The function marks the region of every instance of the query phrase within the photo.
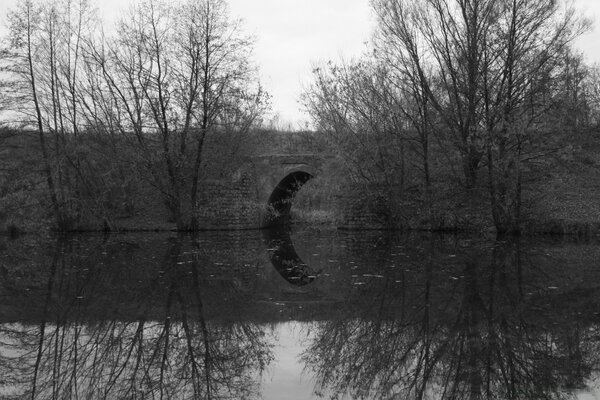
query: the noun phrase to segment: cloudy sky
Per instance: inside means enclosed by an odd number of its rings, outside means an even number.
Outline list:
[[[309,118],[304,114],[298,101],[303,86],[309,83],[312,64],[331,59],[348,58],[359,55],[363,51],[365,42],[369,40],[374,23],[368,0],[229,0],[232,17],[242,18],[248,31],[256,36],[255,57],[260,69],[263,83],[272,96],[273,112],[279,114],[282,121],[298,125]],[[600,0],[576,0],[576,5],[588,17],[596,21],[594,30],[581,38],[577,44],[590,60],[600,63]],[[99,0],[97,4],[108,20],[117,18],[120,8],[133,0]],[[17,0],[0,0],[0,15],[3,26],[5,13]]]

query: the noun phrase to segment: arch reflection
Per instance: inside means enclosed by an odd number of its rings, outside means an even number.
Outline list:
[[[304,286],[314,281],[317,275],[299,256],[294,247],[288,228],[284,227],[276,227],[263,230],[263,235],[267,245],[267,253],[271,262],[275,268],[284,279],[290,283],[297,286]]]

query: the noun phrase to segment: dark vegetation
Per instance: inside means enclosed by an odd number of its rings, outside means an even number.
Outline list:
[[[0,231],[12,234],[50,228],[57,230],[196,230],[199,225],[199,198],[206,180],[234,177],[250,157],[261,154],[318,153],[327,162],[319,179],[309,181],[294,200],[292,219],[320,225],[435,230],[493,230],[499,233],[571,233],[584,236],[600,232],[599,189],[600,71],[573,50],[572,41],[589,27],[590,23],[561,1],[425,0],[372,0],[379,25],[363,58],[318,66],[314,71],[314,80],[302,97],[315,125],[314,132],[277,131],[261,128],[270,103],[251,61],[252,39],[244,33],[240,22],[229,17],[224,0],[189,1],[176,4],[153,0],[138,4],[124,15],[113,35],[101,35],[101,22],[87,0],[51,1],[44,4],[23,0],[8,14],[9,33],[2,43],[0,66],[0,111],[7,122],[0,134]],[[347,224],[349,214],[366,216],[355,225]]]
[[[2,111],[15,117],[20,125],[34,131],[38,139],[39,168],[42,173],[55,227],[60,230],[75,230],[91,216],[109,229],[116,213],[129,213],[136,199],[110,192],[123,192],[143,181],[154,190],[152,194],[139,190],[135,192],[145,198],[159,197],[178,230],[195,230],[198,226],[198,200],[199,186],[209,154],[205,147],[219,135],[219,156],[228,157],[244,142],[239,139],[258,124],[269,100],[257,80],[256,70],[249,60],[253,40],[241,31],[240,22],[229,17],[226,3],[221,0],[191,1],[175,4],[157,1],[140,3],[131,8],[118,23],[114,35],[106,36],[92,4],[86,0],[41,3],[23,0],[8,15],[9,33],[2,48]]]
[[[363,57],[346,62],[322,64],[314,69],[314,83],[305,93],[304,100],[319,129],[339,153],[352,179],[364,188],[366,204],[375,205],[389,227],[439,229],[495,229],[499,234],[538,231],[560,232],[577,230],[578,223],[594,224],[597,231],[598,216],[596,206],[591,204],[595,197],[600,106],[598,67],[585,64],[584,57],[573,50],[572,41],[591,24],[564,1],[424,0],[373,0],[372,4],[378,24],[373,41]]]
[[[72,217],[68,230],[75,231],[119,230],[176,230],[176,224],[158,189],[147,172],[142,166],[143,162],[136,146],[125,140],[116,140],[98,133],[85,132],[81,136],[80,148],[81,167],[77,169],[78,177],[85,187],[72,197],[71,209],[79,211],[70,213]],[[49,199],[47,185],[41,168],[42,158],[36,133],[29,130],[6,129],[2,130],[3,138],[0,150],[0,230],[8,233],[29,232],[56,228],[53,211]],[[264,154],[266,148],[270,153],[281,154],[298,152],[314,153],[316,149],[314,132],[283,132],[257,128],[240,135],[223,133],[207,138],[207,150],[202,167],[199,191],[206,180],[220,179],[227,180],[253,156]],[[312,219],[314,206],[322,209],[320,213],[327,216],[327,222],[333,223],[332,217],[336,188],[324,187],[328,178],[317,180],[313,190],[307,189],[298,205],[301,212]]]

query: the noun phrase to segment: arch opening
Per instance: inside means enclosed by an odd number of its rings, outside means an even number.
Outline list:
[[[313,178],[313,175],[304,171],[298,171],[288,174],[284,179],[280,181],[271,194],[267,202],[268,209],[266,219],[264,225],[267,227],[282,226],[290,223],[290,212],[293,200],[300,188],[308,181]]]

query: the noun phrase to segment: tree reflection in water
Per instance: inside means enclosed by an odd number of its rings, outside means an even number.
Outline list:
[[[315,377],[317,394],[326,398],[391,399],[561,399],[595,379],[600,367],[599,347],[600,273],[597,269],[600,247],[511,241],[497,243],[454,237],[390,237],[375,233],[301,234],[295,249],[288,236],[264,236],[260,232],[236,234],[216,233],[195,238],[142,235],[111,236],[105,240],[80,236],[41,247],[26,238],[1,250],[0,261],[0,398],[57,399],[93,398],[106,399],[248,399],[270,394],[294,396],[280,381],[268,389],[261,372],[278,368],[271,363],[275,351],[287,358],[284,374],[301,375],[303,367]],[[288,345],[304,348],[301,363],[292,365],[289,355],[294,349],[273,347],[287,320],[294,320],[308,336]]]
[[[140,276],[126,268],[111,277],[102,272],[102,267],[94,267],[94,251],[81,252],[73,248],[74,242],[59,241],[53,255],[43,296],[45,305],[37,323],[1,324],[0,365],[3,387],[2,398],[60,399],[65,398],[132,399],[153,398],[236,399],[257,397],[260,374],[272,358],[268,337],[259,325],[237,315],[231,316],[245,295],[229,280],[217,288],[210,288],[206,279],[209,271],[205,266],[201,242],[180,238],[167,243],[160,271],[146,281],[131,279]],[[206,307],[207,290],[218,290],[227,300],[221,309],[213,310],[210,320]],[[108,295],[101,289],[111,287]]]
[[[343,306],[333,318],[314,324],[315,333],[302,359],[317,378],[317,393],[330,398],[393,399],[550,399],[571,398],[572,390],[584,387],[592,372],[600,366],[600,341],[597,317],[600,290],[559,291],[554,285],[567,277],[561,264],[538,264],[544,258],[522,251],[518,242],[499,242],[485,249],[469,242],[450,251],[431,240],[429,249],[401,265],[402,269],[381,279],[372,279],[350,291]]]

